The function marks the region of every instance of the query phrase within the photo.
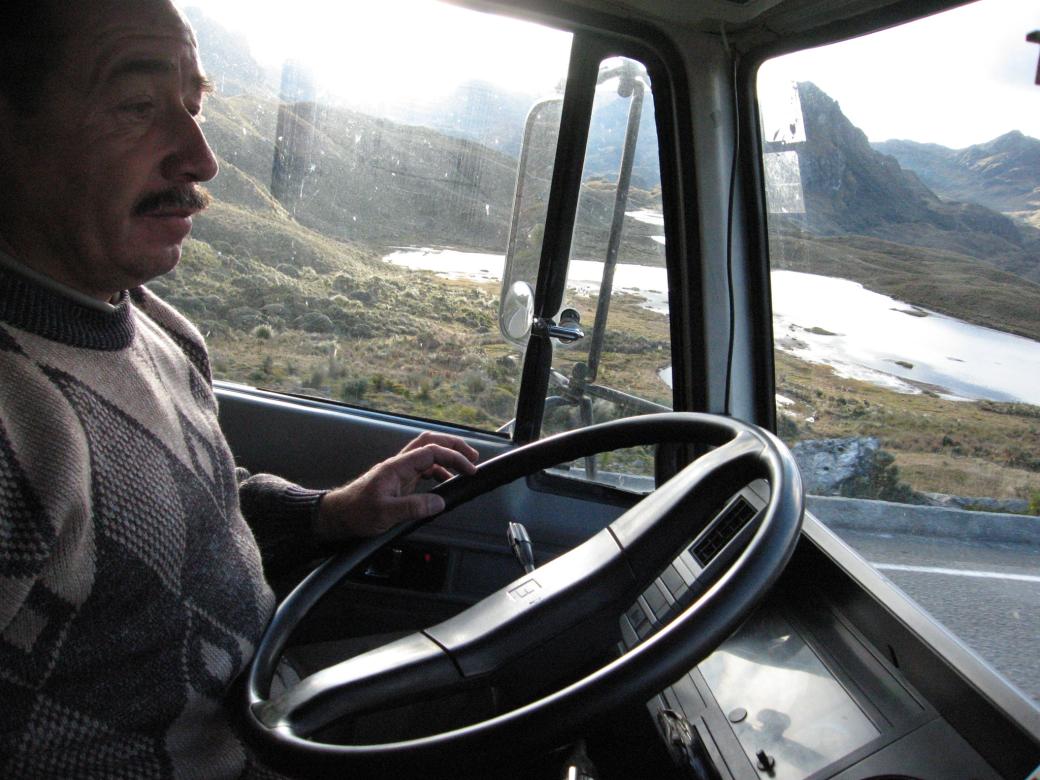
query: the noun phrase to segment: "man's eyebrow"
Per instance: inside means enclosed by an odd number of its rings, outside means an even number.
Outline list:
[[[144,74],[165,74],[173,72],[175,68],[174,63],[168,60],[153,58],[140,58],[126,60],[113,67],[107,75],[109,81],[126,76]]]
[[[124,61],[113,68],[108,74],[107,79],[110,81],[133,75],[168,74],[176,70],[175,64],[169,60],[154,58],[138,58]],[[199,74],[192,76],[192,84],[200,93],[209,94],[215,92],[215,87],[212,81],[205,76]]]

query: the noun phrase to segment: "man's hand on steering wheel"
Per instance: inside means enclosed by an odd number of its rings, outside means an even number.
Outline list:
[[[375,536],[404,521],[421,519],[444,511],[444,499],[434,493],[414,493],[420,479],[445,480],[456,474],[472,475],[479,456],[476,450],[458,437],[431,432],[425,432],[405,446],[398,454],[376,465],[355,480],[326,494],[321,501],[315,532],[318,537],[327,540]]]

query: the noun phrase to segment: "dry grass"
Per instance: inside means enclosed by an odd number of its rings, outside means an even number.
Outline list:
[[[869,383],[838,377],[829,367],[803,362],[783,353],[777,353],[777,392],[795,403],[780,407],[788,420],[787,441],[854,436],[875,436],[895,456],[901,479],[919,491],[1000,498],[1029,498],[1040,491],[1040,409],[1031,405],[945,400],[927,392],[917,395],[897,393]]]
[[[895,455],[895,461],[903,480],[914,485],[929,485],[929,491],[956,495],[1029,499],[1034,492],[1040,490],[1040,475],[1021,469],[1000,466],[980,458],[956,456],[943,453],[922,453],[902,452]]]

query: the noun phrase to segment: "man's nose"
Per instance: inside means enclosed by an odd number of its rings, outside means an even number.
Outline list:
[[[162,172],[165,178],[177,182],[203,182],[211,180],[217,175],[219,168],[217,160],[204,135],[196,117],[186,110],[177,112],[171,121],[169,129],[171,144],[170,152],[164,160]]]

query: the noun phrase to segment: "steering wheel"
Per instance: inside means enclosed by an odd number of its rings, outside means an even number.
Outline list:
[[[782,571],[797,542],[803,511],[803,489],[793,456],[777,438],[762,429],[727,417],[690,413],[667,413],[627,418],[556,435],[510,451],[480,464],[475,475],[450,479],[433,489],[445,499],[446,511],[502,485],[551,466],[612,449],[665,442],[710,445],[708,451],[591,538],[442,623],[317,672],[275,696],[269,694],[277,664],[294,628],[329,589],[380,548],[429,520],[405,523],[319,565],[279,606],[259,645],[248,674],[245,721],[252,743],[276,766],[316,773],[377,767],[426,768],[481,755],[495,758],[560,745],[598,715],[620,705],[648,699],[699,663],[737,627]],[[537,651],[550,653],[593,618],[617,623],[620,616],[714,517],[726,500],[756,479],[767,480],[770,499],[757,515],[757,528],[741,554],[697,599],[636,646],[599,669],[515,709],[473,724],[403,741],[364,745],[330,745],[308,738],[341,718],[458,691],[493,678],[497,672]]]

